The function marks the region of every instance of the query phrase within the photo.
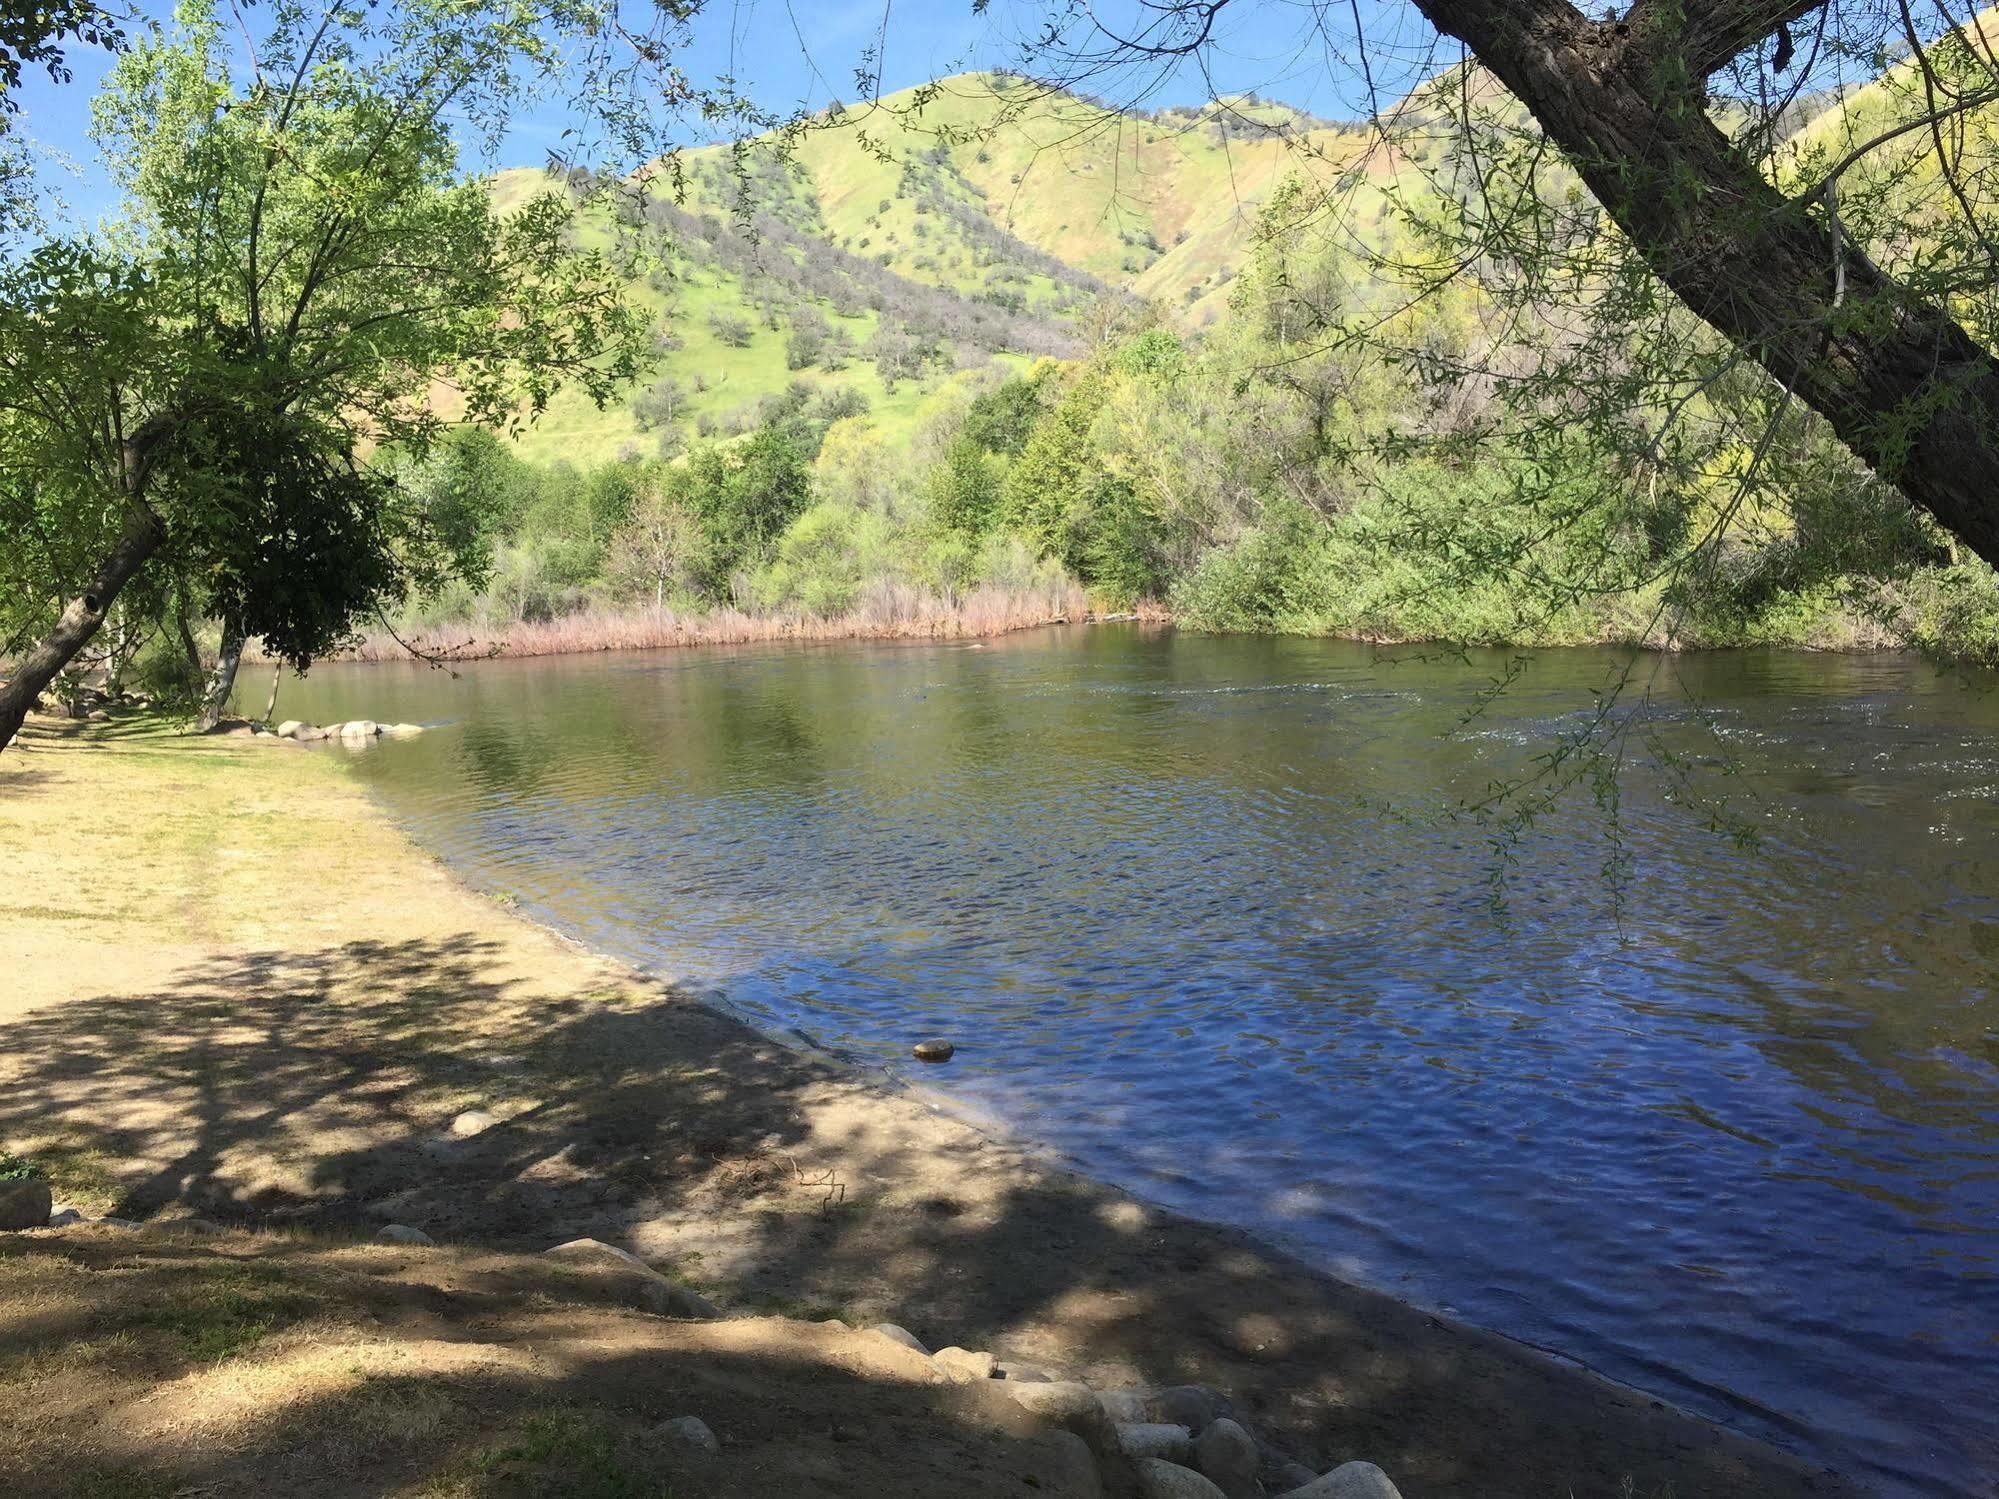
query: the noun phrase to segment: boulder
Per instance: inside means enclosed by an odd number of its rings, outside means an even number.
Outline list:
[[[111,716],[109,712],[101,707],[91,710],[86,716],[88,721],[101,723],[110,721]]]
[[[73,1207],[65,1207],[58,1210],[53,1211],[47,1221],[48,1227],[64,1227],[84,1223],[90,1221],[81,1212]]]
[[[380,1228],[374,1236],[376,1241],[388,1244],[415,1246],[430,1246],[435,1241],[421,1230],[413,1226],[399,1223],[389,1223]]]
[[[1280,1499],[1401,1499],[1398,1489],[1382,1470],[1374,1464],[1362,1461],[1354,1461],[1345,1464],[1280,1497]]]
[[[379,732],[383,737],[404,738],[413,737],[425,732],[422,725],[398,722],[381,726]]]
[[[1194,1431],[1201,1431],[1217,1420],[1232,1414],[1232,1405],[1219,1391],[1204,1385],[1190,1384],[1165,1388],[1154,1391],[1145,1420],[1183,1425]]]
[[[998,1366],[997,1375],[1003,1379],[1018,1382],[1035,1382],[1044,1383],[1053,1382],[1055,1375],[1046,1369],[1035,1365],[1006,1362]]]
[[[872,1329],[875,1333],[892,1341],[925,1357],[930,1357],[930,1352],[919,1339],[901,1326],[893,1324],[879,1324]]]
[[[941,1350],[932,1356],[934,1362],[956,1382],[966,1383],[992,1379],[995,1375],[996,1361],[990,1352],[974,1352],[953,1346]]]
[[[1141,1458],[1133,1464],[1137,1480],[1137,1490],[1142,1499],[1225,1499],[1223,1493],[1207,1478],[1192,1470],[1173,1463],[1154,1458]]]
[[[354,741],[372,739],[378,735],[379,728],[375,721],[365,719],[349,721],[341,725],[339,730],[340,738],[344,741]]]
[[[552,1247],[545,1252],[547,1256],[576,1261],[618,1262],[651,1273],[651,1267],[631,1253],[593,1238],[577,1238]]]
[[[1120,1449],[1133,1460],[1153,1458],[1185,1466],[1192,1462],[1194,1449],[1192,1434],[1186,1426],[1167,1423],[1124,1423],[1116,1427]]]
[[[1049,1424],[1071,1431],[1085,1441],[1100,1456],[1118,1453],[1116,1432],[1089,1386],[1073,1381],[1034,1382],[1016,1383],[1002,1380],[999,1385],[1022,1407]]]
[[[1195,1468],[1207,1477],[1231,1499],[1255,1499],[1261,1492],[1256,1480],[1261,1458],[1254,1439],[1244,1427],[1232,1419],[1224,1417],[1213,1422],[1198,1435],[1193,1444]]]
[[[720,1443],[711,1428],[698,1417],[688,1415],[668,1419],[657,1428],[664,1435],[676,1441],[705,1452],[713,1453],[720,1451]]]
[[[295,738],[316,737],[318,731],[311,725],[303,721],[293,720],[280,722],[275,731],[280,738]],[[304,731],[311,731],[310,736]]]
[[[648,1270],[638,1287],[638,1302],[643,1309],[655,1315],[676,1320],[715,1320],[722,1316],[721,1310],[713,1303],[695,1292]]]
[[[1098,1400],[1107,1417],[1116,1424],[1130,1424],[1148,1421],[1153,1408],[1152,1398],[1156,1391],[1144,1388],[1129,1388],[1098,1392]]]
[[[454,1117],[449,1123],[448,1130],[451,1135],[458,1138],[469,1138],[480,1134],[492,1128],[500,1122],[495,1116],[482,1110],[468,1110]]]
[[[913,1056],[918,1060],[928,1063],[942,1063],[950,1061],[955,1052],[955,1046],[947,1040],[939,1039],[931,1039],[916,1043],[912,1049]]]
[[[44,1227],[50,1222],[52,1204],[50,1189],[46,1179],[39,1177],[23,1177],[0,1181],[0,1229],[17,1230]]]
[[[1035,1442],[1047,1455],[1047,1462],[1037,1465],[1041,1492],[1082,1499],[1103,1499],[1103,1482],[1095,1458],[1086,1442],[1071,1431],[1057,1429],[1041,1433]]]

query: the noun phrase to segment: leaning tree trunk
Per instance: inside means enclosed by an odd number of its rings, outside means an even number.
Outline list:
[[[197,724],[198,730],[203,733],[211,732],[219,725],[232,694],[246,639],[240,621],[225,617],[219,657],[205,687]]]
[[[10,677],[0,688],[0,750],[10,744],[33,704],[56,676],[96,634],[120,590],[158,549],[165,537],[156,515],[136,501],[128,507],[126,522],[120,537],[77,596],[68,601],[52,630],[19,661]]]
[[[1530,111],[1661,279],[1697,314],[1824,416],[1849,448],[1989,563],[1999,566],[1999,363],[1942,309],[1892,280],[1853,245],[1840,243],[1830,216],[1773,188],[1748,154],[1731,144],[1706,114],[1705,80],[1732,57],[1818,6],[1798,0],[1640,0],[1622,20],[1593,22],[1563,0],[1416,0],[1437,29],[1463,41]]]
[[[280,661],[274,665],[271,685],[262,719],[265,724],[273,722],[284,671],[284,663]]]

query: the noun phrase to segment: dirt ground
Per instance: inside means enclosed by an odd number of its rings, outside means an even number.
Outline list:
[[[540,1249],[582,1235],[615,1242],[738,1313],[902,1323],[930,1344],[986,1348],[1108,1386],[1202,1382],[1225,1390],[1249,1419],[1318,1470],[1358,1457],[1382,1465],[1411,1499],[1847,1494],[1841,1479],[1537,1353],[1308,1270],[1227,1230],[1177,1219],[804,1054],[561,940],[463,887],[402,837],[340,770],[338,749],[179,738],[137,723],[74,730],[36,723],[0,761],[0,1146],[47,1162],[59,1201],[157,1223],[196,1214],[256,1231],[255,1243],[354,1243],[387,1220],[420,1226],[455,1255]],[[674,1341],[678,1325],[617,1313],[646,1332],[648,1378],[718,1380],[747,1424],[759,1402],[798,1403],[766,1363]],[[516,1404],[557,1403],[564,1431],[602,1457],[632,1439],[609,1386],[565,1375]],[[33,1234],[5,1262],[14,1288],[45,1272],[55,1298],[76,1254]],[[673,1493],[843,1493],[848,1479],[801,1474],[770,1485],[673,1487]],[[547,1344],[597,1337],[582,1311],[553,1308],[533,1332]],[[126,1422],[122,1462],[151,1462],[170,1436]],[[897,1400],[920,1399],[877,1368],[840,1375],[843,1399],[879,1384]],[[969,1440],[1024,1443],[975,1412],[953,1416]],[[446,1366],[404,1381],[451,1402],[462,1380]],[[326,1317],[379,1318],[380,1286]],[[449,1124],[467,1109],[492,1115],[490,1127],[461,1138]],[[904,1478],[903,1493],[976,1493],[972,1487]],[[872,1481],[916,1456],[889,1454],[854,1470]],[[268,1348],[225,1364],[249,1381]]]

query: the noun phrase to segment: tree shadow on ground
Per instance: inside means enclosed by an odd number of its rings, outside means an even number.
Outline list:
[[[362,1234],[388,1219],[418,1225],[444,1242],[534,1251],[582,1235],[622,1244],[733,1308],[902,1322],[931,1344],[987,1348],[1104,1386],[1206,1383],[1226,1391],[1246,1418],[1317,1468],[1359,1457],[1382,1464],[1415,1496],[1610,1496],[1629,1478],[1642,1493],[1799,1495],[1847,1492],[1837,1480],[1554,1360],[1317,1274],[1227,1230],[1177,1219],[1105,1186],[1041,1166],[990,1139],[663,989],[630,983],[591,993],[550,995],[504,965],[493,942],[467,933],[437,940],[351,943],[310,952],[253,952],[196,966],[153,993],[97,997],[27,1014],[12,1027],[0,1075],[0,1139],[55,1163],[59,1188],[127,1218],[197,1211],[224,1221]]]

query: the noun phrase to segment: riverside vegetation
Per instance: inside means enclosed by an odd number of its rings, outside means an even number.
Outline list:
[[[1002,73],[962,75],[761,140],[673,153],[633,176],[505,170],[482,189],[532,287],[490,262],[467,297],[525,297],[534,311],[500,346],[465,324],[380,373],[366,423],[349,406],[317,415],[379,447],[363,487],[282,543],[196,539],[257,509],[189,472],[184,523],[154,581],[106,609],[107,643],[87,662],[218,715],[243,646],[301,664],[326,650],[526,653],[792,636],[983,633],[1110,610],[1161,612],[1197,628],[1516,644],[1912,646],[1980,660],[1999,652],[1999,591],[1988,566],[1841,447],[1832,430],[1627,276],[1599,229],[1554,262],[1486,244],[1471,276],[1438,271],[1463,259],[1472,193],[1512,192],[1515,214],[1567,215],[1579,196],[1574,175],[1519,166],[1546,143],[1503,92],[1447,71],[1372,121],[1328,122],[1256,97],[1138,115]],[[1798,179],[1885,123],[1900,141],[1929,76],[1892,63],[1870,82],[1803,97],[1759,148],[1772,176]],[[106,139],[130,155],[136,223],[198,243],[222,226],[175,226],[158,185],[198,195],[216,163],[126,137],[171,49],[134,56],[106,101]],[[7,491],[0,543],[25,579],[72,571],[85,550],[47,545],[61,490],[47,478]],[[1848,199],[1850,233],[1888,236],[1930,176],[1896,145],[1872,197]],[[10,593],[2,626],[17,644],[47,627],[57,594],[32,586]],[[402,140],[415,174],[382,192],[417,200],[452,157],[446,141]],[[291,585],[253,603],[300,568],[348,578],[348,598]],[[278,163],[267,189],[295,193],[309,222],[329,211]],[[230,321],[249,314],[226,276],[202,291]],[[496,435],[509,403],[536,420]],[[116,510],[76,534],[115,533]],[[222,661],[203,690],[200,656]],[[1966,108],[1976,144],[1987,113]]]

